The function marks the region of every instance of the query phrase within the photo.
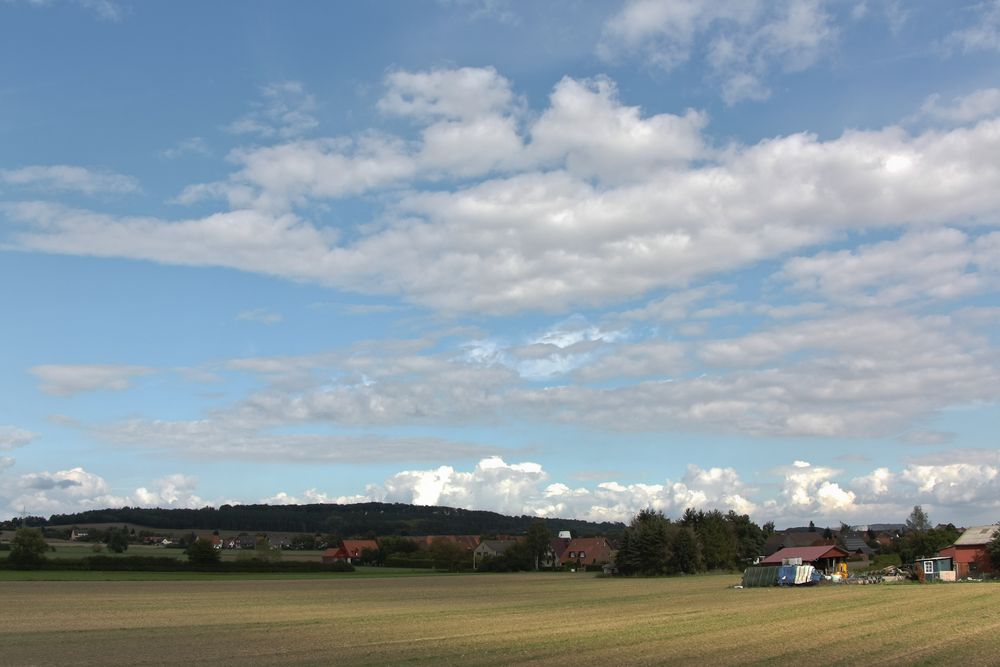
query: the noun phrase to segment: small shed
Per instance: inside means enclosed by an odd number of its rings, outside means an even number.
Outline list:
[[[923,583],[935,581],[956,581],[956,576],[954,558],[950,556],[937,556],[915,559],[915,568],[918,579]]]

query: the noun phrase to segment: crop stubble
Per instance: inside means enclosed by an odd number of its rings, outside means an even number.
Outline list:
[[[0,582],[0,661],[6,664],[162,664],[188,660],[239,661],[251,664],[559,664],[657,664],[695,661],[701,664],[788,664],[805,661],[827,664],[856,664],[858,658],[891,664],[936,663],[959,660],[972,664],[1000,664],[1000,585],[865,586],[732,590],[733,577],[708,576],[677,579],[604,579],[572,574],[524,574],[442,577],[202,581]]]

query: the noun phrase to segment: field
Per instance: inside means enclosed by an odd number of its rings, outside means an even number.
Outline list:
[[[315,579],[181,579],[149,581],[0,581],[0,661],[4,664],[158,664],[196,661],[257,664],[462,664],[653,664],[691,662],[698,664],[944,664],[1000,664],[1000,584],[832,586],[803,589],[732,589],[734,575],[662,579],[614,579],[567,573],[536,574],[384,577],[360,575],[333,575]]]

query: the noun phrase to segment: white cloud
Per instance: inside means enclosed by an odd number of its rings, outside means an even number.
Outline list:
[[[572,488],[562,483],[549,483],[549,474],[538,464],[529,462],[508,464],[498,456],[480,461],[472,471],[463,472],[446,465],[433,470],[410,470],[393,475],[381,485],[368,486],[366,496],[376,500],[491,510],[511,514],[579,518],[597,521],[626,521],[639,510],[649,507],[679,514],[687,507],[706,508],[717,507],[745,512],[754,510],[756,506],[741,495],[746,490],[733,469],[712,468],[706,471],[691,465],[680,481],[660,484],[620,484],[616,482],[599,483],[592,488],[580,487]]]
[[[190,508],[204,506],[205,502],[194,493],[197,485],[196,478],[180,474],[168,475],[154,481],[149,488],[140,487],[131,494],[122,495],[115,493],[111,486],[104,478],[81,467],[77,467],[66,470],[35,472],[24,474],[5,482],[0,497],[0,516],[15,516],[23,511],[33,515],[47,516],[57,513],[73,513],[92,509],[115,508],[130,506],[176,508],[181,507]]]
[[[672,164],[627,175],[628,182],[593,182],[603,163],[617,164],[633,151],[639,164],[654,165],[657,157],[643,153],[642,145],[604,139],[640,129],[669,144],[691,134],[693,117],[646,117],[614,100],[606,89],[565,81],[596,110],[593,141],[563,144],[565,166],[536,172],[530,143],[516,158],[472,156],[513,169],[517,160],[527,160],[517,171],[464,186],[396,191],[377,219],[344,230],[333,224],[318,224],[287,212],[289,206],[356,194],[413,179],[435,178],[435,170],[422,171],[421,145],[379,135],[294,142],[240,152],[234,157],[241,166],[230,182],[196,187],[226,194],[235,210],[182,221],[102,215],[34,201],[4,206],[12,223],[7,244],[21,249],[102,256],[123,256],[176,264],[229,267],[365,293],[401,294],[409,301],[442,311],[505,314],[527,310],[558,312],[639,297],[654,290],[686,288],[690,283],[836,238],[850,231],[989,224],[1000,205],[1000,170],[993,156],[1000,151],[1000,118],[972,126],[910,135],[898,127],[850,133],[826,141],[805,133],[770,139],[748,146],[733,145],[704,161],[684,162],[685,148],[663,159]],[[450,113],[463,122],[480,108],[437,92],[401,102],[402,109],[439,118]]]
[[[40,436],[37,434],[18,427],[6,425],[0,425],[0,451],[14,449],[28,444]]]
[[[112,194],[123,194],[139,191],[139,183],[132,177],[105,170],[99,170],[69,165],[36,165],[14,169],[0,170],[0,183],[46,191],[57,190],[81,193],[87,195]]]
[[[81,392],[101,390],[120,391],[130,388],[134,378],[149,375],[155,372],[152,368],[135,365],[111,364],[48,364],[35,366],[30,369],[31,374],[40,380],[40,389],[46,393],[59,396],[70,396]]]
[[[841,251],[820,253],[812,257],[797,257],[787,261],[780,275],[798,289],[816,291],[831,299],[857,306],[890,306],[916,299],[952,299],[996,288],[1000,283],[1000,233],[995,232],[972,238],[955,228],[907,233],[898,239]]]
[[[141,487],[135,490],[134,497],[138,505],[148,507],[175,508],[196,508],[208,504],[194,493],[198,486],[198,478],[177,473],[162,477],[151,484],[151,488]]]
[[[8,468],[13,466],[16,462],[14,458],[5,456],[1,456],[0,459],[0,472]]]
[[[638,54],[654,66],[673,70],[694,56],[702,56],[718,81],[725,100],[729,105],[744,100],[764,99],[771,94],[766,81],[774,71],[800,71],[812,66],[831,49],[837,38],[837,29],[822,0],[785,0],[763,3],[734,0],[631,0],[606,25],[598,53],[609,60],[622,53]],[[701,44],[705,44],[704,53],[700,52]]]
[[[386,76],[387,90],[378,103],[379,110],[388,114],[410,117],[420,120],[439,119],[467,120],[509,111],[514,107],[516,100],[509,81],[492,67],[482,68],[465,67],[457,69],[438,69],[422,72],[393,71]]]

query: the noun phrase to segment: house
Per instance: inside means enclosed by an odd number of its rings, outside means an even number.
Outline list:
[[[953,545],[939,551],[939,556],[952,558],[954,562],[954,567],[957,579],[976,578],[985,573],[991,573],[995,571],[986,548],[986,546],[1000,529],[999,525],[971,526],[957,539]]]
[[[543,563],[544,567],[551,567],[560,565],[569,545],[572,541],[572,538],[559,536],[561,537],[552,538],[549,545],[550,549],[549,562]]]
[[[495,558],[501,556],[511,547],[518,542],[514,540],[482,540],[473,552],[473,569],[476,569],[477,563],[487,558]]]
[[[915,568],[918,579],[923,583],[934,581],[956,581],[956,576],[954,559],[950,556],[939,556],[933,557],[915,559]]]
[[[845,533],[841,536],[843,543],[844,549],[854,556],[861,555],[866,559],[870,559],[875,554],[875,550],[870,547],[865,540],[863,535],[859,533]]]
[[[783,548],[759,562],[763,566],[780,566],[790,561],[795,564],[811,565],[817,570],[829,574],[834,573],[840,563],[845,563],[850,553],[835,545],[819,545],[817,546]]]
[[[73,541],[86,540],[89,538],[89,534],[88,530],[84,529],[78,529],[74,528],[71,533],[70,538]]]
[[[350,563],[361,563],[364,551],[368,550],[373,551],[378,551],[379,547],[376,541],[371,539],[358,539],[356,540],[342,540],[338,547],[326,549],[322,555],[322,562],[327,563],[342,561]]]
[[[612,549],[606,538],[575,538],[566,546],[560,561],[563,566],[574,566],[601,565],[612,561]]]

